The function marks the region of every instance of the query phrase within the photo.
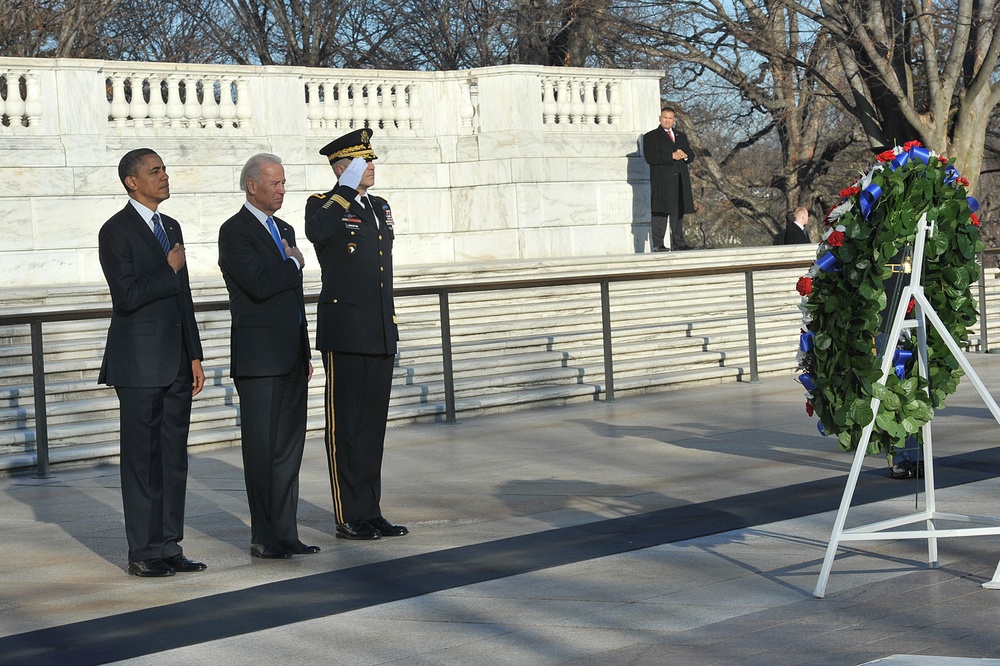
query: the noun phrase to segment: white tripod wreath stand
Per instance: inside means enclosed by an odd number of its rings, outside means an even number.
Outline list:
[[[841,542],[927,538],[929,568],[938,567],[937,538],[994,535],[1000,534],[1000,519],[945,513],[937,511],[934,480],[933,451],[930,422],[922,426],[924,465],[925,510],[905,516],[848,529],[844,528],[880,404],[879,398],[872,398],[871,405],[873,420],[863,429],[814,593],[817,598],[823,597],[838,547]],[[928,375],[926,328],[928,322],[934,327],[999,424],[1000,409],[977,375],[943,323],[926,298],[922,283],[925,242],[930,231],[924,214],[918,222],[910,283],[904,287],[893,319],[882,363],[880,383],[884,384],[892,366],[893,354],[888,350],[894,346],[904,327],[917,330],[918,371],[925,379]],[[986,526],[937,529],[934,521],[938,520]],[[1000,589],[1000,563],[992,580],[982,585],[986,588]],[[926,529],[897,530],[893,529],[921,522],[926,522]],[[912,318],[907,319],[906,312],[911,297],[915,302]]]

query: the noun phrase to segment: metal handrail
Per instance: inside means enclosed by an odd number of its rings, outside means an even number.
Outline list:
[[[605,375],[605,401],[614,401],[613,364],[611,336],[610,283],[664,279],[698,277],[741,273],[745,274],[748,340],[750,348],[750,382],[758,382],[756,331],[753,291],[753,273],[811,267],[812,260],[784,260],[778,261],[692,268],[678,268],[647,271],[568,275],[564,276],[482,281],[459,281],[428,285],[399,286],[394,289],[395,298],[438,295],[440,314],[445,396],[445,423],[456,423],[456,408],[452,354],[449,294],[593,284],[599,285],[601,290],[603,351]],[[31,328],[31,344],[36,436],[37,478],[50,478],[49,466],[42,323],[110,318],[113,307],[102,305],[82,308],[47,307],[0,313],[0,326],[29,324]],[[223,311],[230,307],[227,299],[195,301],[194,307],[197,312]],[[319,293],[306,295],[306,303],[318,303]]]

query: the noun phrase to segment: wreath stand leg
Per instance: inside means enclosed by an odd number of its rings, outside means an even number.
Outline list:
[[[857,448],[814,593],[816,598],[824,598],[826,586],[840,542],[909,539],[927,539],[929,568],[938,567],[937,539],[970,536],[1000,535],[1000,519],[947,513],[937,511],[934,477],[933,448],[930,423],[923,425],[925,510],[904,516],[848,529],[844,528],[873,429],[881,400],[873,398],[871,404],[873,419],[864,429]],[[934,327],[999,424],[1000,409],[925,296],[921,282],[925,243],[928,228],[925,214],[919,219],[910,284],[904,287],[887,340],[890,346],[897,341],[903,328],[916,329],[919,373],[926,378],[928,373],[926,337],[927,322]],[[887,351],[883,357],[880,383],[884,384],[892,364],[892,354]],[[975,524],[984,526],[937,529],[935,520]],[[1000,590],[1000,563],[992,580],[982,585],[986,588]],[[925,522],[925,529],[898,530],[894,528]],[[906,312],[911,297],[915,302],[913,318],[907,319]]]

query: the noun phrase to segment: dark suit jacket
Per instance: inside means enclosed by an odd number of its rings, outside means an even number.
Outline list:
[[[788,221],[785,230],[776,236],[774,245],[800,244],[811,244],[812,242],[806,230],[801,228],[793,221]]]
[[[675,140],[671,141],[666,131],[661,126],[643,135],[643,157],[650,167],[651,213],[655,215],[678,215],[695,212],[688,164],[694,160],[694,153],[684,132],[674,130]],[[672,153],[679,148],[689,156],[684,160],[680,161],[672,159]]]
[[[398,337],[392,289],[392,266],[393,222],[391,211],[385,199],[368,195],[375,211],[363,208],[355,201],[356,191],[343,185],[325,194],[314,194],[307,200],[305,229],[308,239],[313,242],[322,271],[322,288],[317,311],[317,348],[324,351],[387,355],[395,354]]]
[[[170,385],[178,376],[183,354],[190,360],[203,358],[202,348],[194,314],[187,267],[175,273],[168,263],[159,242],[132,204],[128,204],[103,225],[99,233],[99,258],[111,292],[113,310],[99,382],[118,387],[162,387]],[[170,244],[183,243],[181,229],[176,220],[161,213],[161,220]]]
[[[295,363],[310,356],[304,306],[302,273],[292,259],[282,259],[281,252],[268,232],[250,210],[243,206],[238,213],[223,223],[219,233],[219,263],[229,294],[232,319],[231,334],[231,377],[256,377],[284,375],[291,371]],[[279,234],[291,246],[295,246],[295,233],[291,226],[278,218],[274,218]]]

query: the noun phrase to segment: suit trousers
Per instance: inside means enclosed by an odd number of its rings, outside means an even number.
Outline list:
[[[153,388],[116,387],[120,408],[121,437],[120,442],[120,472],[129,562],[171,557],[183,553],[179,543],[183,538],[185,499],[188,464],[187,445],[192,399],[192,377],[190,365],[185,359],[177,379],[169,387]]]
[[[394,355],[370,355],[326,351],[323,355],[326,378],[326,444],[336,522],[340,524],[374,519],[380,516],[381,470],[394,360]]]
[[[665,239],[667,230],[669,225],[670,230],[671,248],[683,247],[687,243],[684,239],[682,214],[675,214],[668,215],[651,215],[651,249],[665,246]]]
[[[305,354],[288,374],[277,376],[234,378],[240,401],[241,435],[245,482],[251,518],[251,543],[276,547],[278,540],[298,541],[297,516],[299,485],[298,479],[305,443],[308,391]]]

